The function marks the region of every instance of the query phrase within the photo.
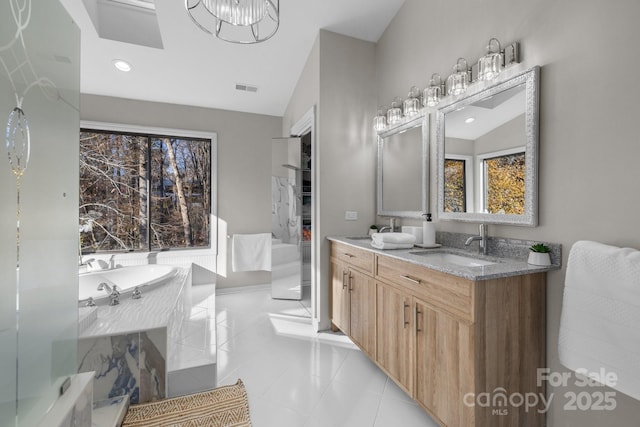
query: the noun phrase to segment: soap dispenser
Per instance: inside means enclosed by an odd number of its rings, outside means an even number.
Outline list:
[[[431,213],[427,213],[422,215],[426,217],[423,223],[423,240],[422,244],[425,246],[433,246],[436,244],[435,239],[435,227],[431,217]]]

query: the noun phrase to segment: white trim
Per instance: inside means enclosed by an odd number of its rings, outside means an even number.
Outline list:
[[[290,131],[290,136],[301,136],[305,134],[310,131],[314,132],[315,128],[315,106],[312,106],[296,123],[291,126]],[[312,133],[312,145],[314,136]]]
[[[298,137],[310,132],[311,136],[312,158],[311,169],[312,191],[312,206],[311,219],[312,233],[311,256],[311,314],[312,326],[315,331],[319,331],[322,327],[323,318],[320,303],[321,284],[320,277],[320,243],[318,222],[319,216],[319,209],[318,196],[319,184],[317,166],[318,153],[317,144],[317,136],[315,118],[315,104],[297,121],[290,127],[290,135]]]
[[[210,139],[211,143],[211,202],[211,213],[210,248],[216,256],[218,253],[218,233],[217,210],[217,161],[218,157],[217,150],[217,132],[203,132],[184,129],[168,128],[164,128],[149,126],[143,126],[105,122],[80,120],[80,129],[89,129],[118,132],[125,132],[162,135],[181,136],[188,138]],[[202,248],[193,248],[196,249],[204,249]]]

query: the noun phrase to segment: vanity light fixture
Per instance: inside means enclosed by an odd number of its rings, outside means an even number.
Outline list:
[[[376,132],[381,132],[385,130],[386,130],[387,126],[386,117],[386,112],[387,108],[383,106],[380,106],[378,110],[377,114],[374,118],[374,123],[373,127]]]
[[[408,96],[403,102],[403,106],[404,116],[408,118],[416,116],[420,113],[420,90],[416,86],[412,86],[409,91]]]
[[[187,12],[194,23],[203,31],[225,41],[242,44],[252,44],[262,42],[272,37],[279,28],[279,0],[184,0]]]
[[[433,73],[429,83],[429,87],[425,88],[423,92],[423,103],[425,107],[433,107],[439,104],[442,94],[444,85],[442,81],[441,76],[437,73]]]
[[[489,81],[495,79],[504,67],[504,54],[501,49],[500,42],[495,38],[491,38],[486,48],[488,52],[478,60],[478,80],[483,81]]]
[[[114,59],[113,62],[114,66],[119,70],[123,72],[127,72],[131,71],[132,67],[130,63],[124,60],[120,59]]]
[[[443,82],[441,76],[437,73],[432,74],[429,85],[423,92],[423,105],[426,107],[433,107],[437,105],[442,101],[442,97],[452,95],[457,96],[465,93],[469,85],[477,81],[489,81],[494,79],[507,67],[514,64],[520,63],[519,50],[519,42],[514,42],[502,49],[500,43],[497,38],[491,38],[487,46],[487,53],[474,64],[473,68],[469,67],[467,60],[461,57],[457,61],[453,69],[453,73],[447,77],[445,82]]]
[[[457,62],[453,68],[454,72],[447,79],[447,95],[460,95],[466,92],[469,82],[470,70],[467,63],[466,59],[462,58],[458,58]]]
[[[387,124],[392,125],[400,123],[402,120],[402,111],[401,107],[403,102],[400,97],[395,97],[393,102],[391,104],[391,108],[387,112]]]

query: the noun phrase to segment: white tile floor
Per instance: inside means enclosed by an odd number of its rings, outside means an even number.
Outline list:
[[[220,290],[216,297],[216,314],[218,349],[218,385],[232,384],[239,378],[243,380],[248,392],[253,427],[413,427],[435,427],[436,423],[343,335],[330,333],[314,333],[311,328],[307,302],[271,300],[269,289],[236,293],[224,293]]]

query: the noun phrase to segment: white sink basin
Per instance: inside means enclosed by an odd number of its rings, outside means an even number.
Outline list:
[[[420,251],[410,252],[415,255],[419,255],[424,257],[428,260],[434,262],[438,262],[457,265],[467,267],[475,267],[492,265],[497,264],[496,262],[470,257],[455,254],[439,252]]]

